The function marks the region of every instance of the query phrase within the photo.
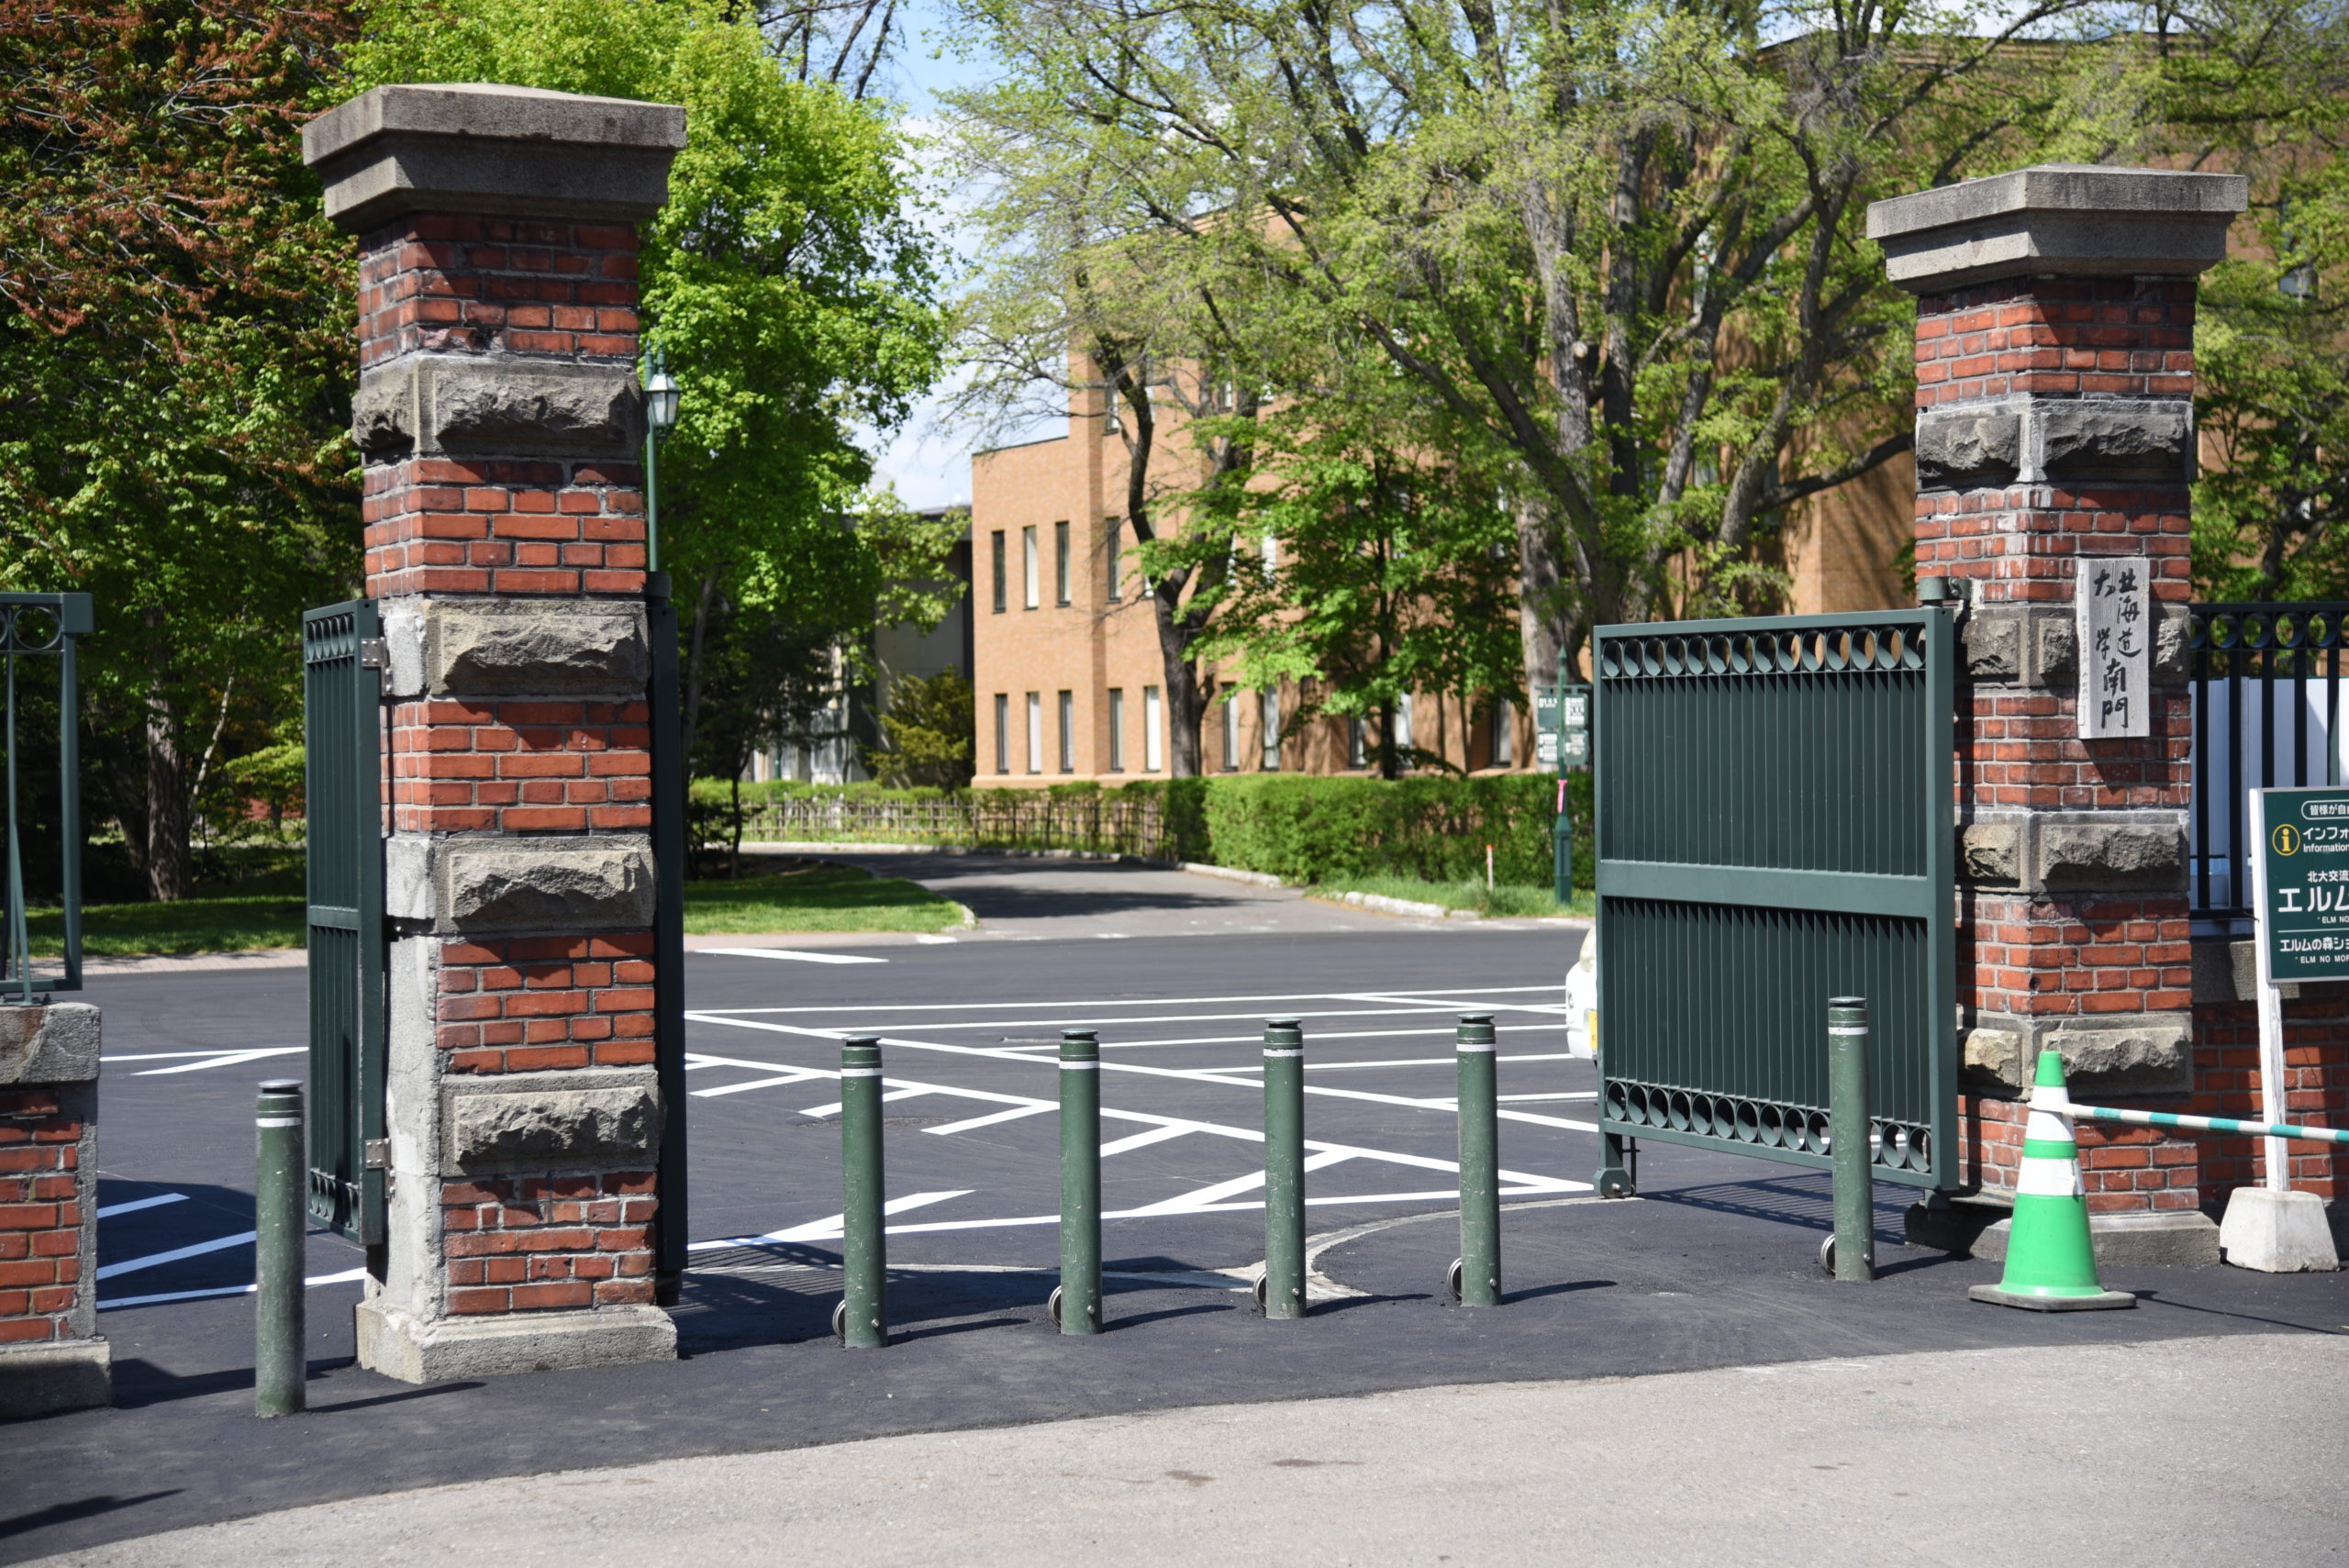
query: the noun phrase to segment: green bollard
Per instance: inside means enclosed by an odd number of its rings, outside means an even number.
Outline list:
[[[1062,1334],[1090,1335],[1102,1332],[1101,1207],[1098,1043],[1094,1030],[1069,1028],[1063,1031],[1060,1060],[1061,1194],[1061,1280],[1048,1305]]]
[[[1875,1279],[1872,1153],[1867,1090],[1868,1022],[1865,997],[1848,996],[1829,999],[1830,1086],[1829,1113],[1834,1229],[1822,1256],[1838,1282],[1869,1282]]]
[[[835,1333],[846,1349],[880,1348],[886,1344],[885,1198],[881,1107],[883,1088],[880,1041],[873,1035],[845,1037],[841,1045],[841,1111],[843,1195],[843,1298],[834,1316]]]
[[[1265,1199],[1266,1234],[1265,1272],[1257,1287],[1259,1304],[1267,1318],[1299,1318],[1307,1314],[1305,1247],[1302,1046],[1301,1019],[1273,1018],[1266,1021],[1264,1037]]]
[[[262,1082],[257,1104],[255,1382],[255,1414],[266,1418],[300,1413],[306,1408],[306,1162],[302,1084],[292,1079]]]
[[[1466,1306],[1490,1307],[1501,1305],[1496,1035],[1491,1014],[1471,1013],[1458,1016],[1456,1048],[1461,1257],[1453,1266],[1448,1281],[1453,1297]]]

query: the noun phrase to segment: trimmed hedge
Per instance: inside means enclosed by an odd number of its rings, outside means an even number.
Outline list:
[[[1423,776],[1393,781],[1351,776],[1256,774],[1134,783],[1108,790],[1091,783],[963,792],[781,783],[743,785],[747,837],[831,837],[807,826],[807,805],[837,801],[843,809],[841,842],[885,840],[895,831],[911,841],[974,842],[980,847],[1087,849],[1265,872],[1295,884],[1386,875],[1450,883],[1484,876],[1486,845],[1494,846],[1496,880],[1518,885],[1546,885],[1552,881],[1552,830],[1557,780],[1544,775]],[[1567,779],[1574,818],[1576,886],[1588,888],[1592,875],[1589,774],[1576,772]],[[723,783],[696,781],[696,801],[723,799]]]

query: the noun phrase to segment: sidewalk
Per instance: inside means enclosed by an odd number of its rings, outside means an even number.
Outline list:
[[[1927,1353],[1608,1380],[1432,1387],[1368,1396],[1186,1409],[503,1479],[340,1502],[145,1538],[42,1561],[117,1568],[251,1568],[318,1563],[689,1564],[1040,1564],[1101,1561],[1352,1563],[1847,1564],[1999,1562],[2187,1564],[2331,1561],[2340,1551],[2349,1425],[2330,1416],[2349,1395],[2349,1344],[2305,1334]],[[2278,1428],[2277,1411],[2314,1412]]]

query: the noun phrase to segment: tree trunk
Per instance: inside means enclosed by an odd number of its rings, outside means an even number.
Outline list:
[[[173,902],[187,896],[192,882],[190,842],[191,824],[187,762],[181,747],[176,715],[172,699],[159,680],[150,687],[146,699],[146,739],[148,785],[147,836],[145,863],[150,896],[160,902]]]
[[[1522,660],[1529,690],[1560,681],[1567,650],[1567,617],[1564,613],[1564,564],[1549,507],[1529,497],[1517,503],[1515,517],[1519,562],[1519,603]]]

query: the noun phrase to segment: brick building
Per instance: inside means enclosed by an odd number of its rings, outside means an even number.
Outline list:
[[[1129,458],[1106,394],[1081,373],[1074,376],[1065,434],[974,454],[973,461],[971,638],[981,786],[1168,777],[1170,713],[1152,600],[1136,581],[1124,506]],[[1271,690],[1241,689],[1219,676],[1200,740],[1202,772],[1370,773],[1376,741],[1362,722],[1325,716],[1299,728],[1293,721],[1298,695],[1293,684]],[[1524,771],[1532,765],[1531,718],[1520,709],[1465,706],[1456,694],[1421,693],[1406,699],[1397,712],[1395,743],[1438,755],[1464,771]],[[1150,480],[1153,492],[1173,493],[1198,483],[1197,457],[1183,440],[1180,409],[1163,405]]]

